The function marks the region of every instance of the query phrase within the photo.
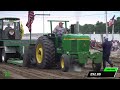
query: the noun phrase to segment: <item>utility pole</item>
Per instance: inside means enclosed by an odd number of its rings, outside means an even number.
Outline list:
[[[112,26],[112,40],[114,40],[114,23]],[[114,22],[114,21],[113,20],[113,22]]]
[[[75,32],[76,34],[80,33],[79,26],[79,18],[80,12],[79,11],[75,11],[76,21],[76,27]]]
[[[43,16],[43,35],[44,33],[44,16],[50,16],[50,14],[44,14],[44,12],[43,10],[43,14],[35,14],[35,16],[38,15]]]
[[[106,21],[106,35],[108,38],[108,28],[107,17],[107,11],[105,11],[105,15]]]
[[[43,35],[45,33],[44,30],[44,10],[43,13]]]
[[[76,34],[80,33],[79,32],[79,21],[77,21],[76,24]]]

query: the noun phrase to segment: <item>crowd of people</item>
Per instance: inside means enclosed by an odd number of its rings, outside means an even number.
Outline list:
[[[94,37],[94,40],[91,40],[90,44],[91,50],[94,46],[95,48],[97,43]]]
[[[120,49],[120,41],[116,40],[111,40],[112,46],[111,51],[118,51],[116,50]],[[94,37],[94,40],[91,40],[91,44],[90,45],[91,49],[94,47],[98,47],[96,46],[100,43],[96,41]]]
[[[112,40],[112,51],[118,51],[116,50],[120,49],[120,42],[117,40]]]

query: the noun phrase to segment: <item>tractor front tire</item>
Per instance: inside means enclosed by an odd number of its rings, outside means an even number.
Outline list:
[[[39,37],[36,43],[35,48],[35,59],[38,67],[42,69],[49,69],[53,67],[55,63],[55,49],[54,42],[51,40],[46,36],[43,36]]]
[[[61,56],[60,65],[61,63],[61,70],[64,72],[68,72],[70,67],[70,57],[68,55],[64,54]]]
[[[94,71],[100,71],[101,69],[101,63],[94,63],[94,60],[92,63],[92,67]]]
[[[34,65],[36,64],[32,62],[36,61],[34,60],[35,58],[34,53],[35,51],[34,46],[28,46],[28,47],[25,51],[23,58],[23,67],[29,67],[33,65]]]
[[[2,61],[2,49],[0,49],[0,64]]]

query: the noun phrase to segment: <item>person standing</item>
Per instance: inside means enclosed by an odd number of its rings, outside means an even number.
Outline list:
[[[105,43],[104,41],[102,45],[103,49],[103,68],[107,67],[106,66],[106,62],[108,62],[109,63],[111,67],[113,67],[113,63],[112,62],[109,58],[111,53],[112,43],[111,41],[108,41],[108,38],[105,38]]]

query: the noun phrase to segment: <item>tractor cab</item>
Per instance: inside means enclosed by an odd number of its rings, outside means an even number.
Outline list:
[[[64,23],[64,26],[63,26],[66,30],[68,33],[67,22],[68,22],[70,21],[60,20],[48,20],[48,22],[50,22],[51,33],[50,33],[47,35],[48,37],[49,38],[54,42],[56,47],[60,46],[58,44],[58,39],[57,35],[53,33],[53,29],[52,25],[53,27],[53,22],[60,22]],[[55,28],[55,27],[54,26],[54,28]],[[61,44],[61,43],[60,42],[60,44]]]
[[[18,39],[18,40],[21,39],[20,36],[20,19],[18,18],[10,18],[12,17],[8,18],[9,17],[5,18],[1,18],[0,21],[0,40],[9,40],[13,39],[11,40]]]
[[[67,22],[68,22],[70,21],[58,20],[48,20],[49,23],[50,21],[51,32],[51,34],[53,30],[52,25],[53,22],[61,22],[65,23],[65,25],[64,23],[65,27],[63,27],[67,29]]]
[[[52,34],[53,30],[53,26],[52,28],[53,22],[60,22],[64,23],[64,27],[68,33],[69,34],[75,34],[76,32],[76,24],[71,24],[70,28],[68,30],[67,26],[67,22],[68,22],[70,21],[62,20],[48,20],[49,23],[50,21],[51,34],[52,36],[53,32]],[[54,36],[54,35],[53,34],[53,36]]]

